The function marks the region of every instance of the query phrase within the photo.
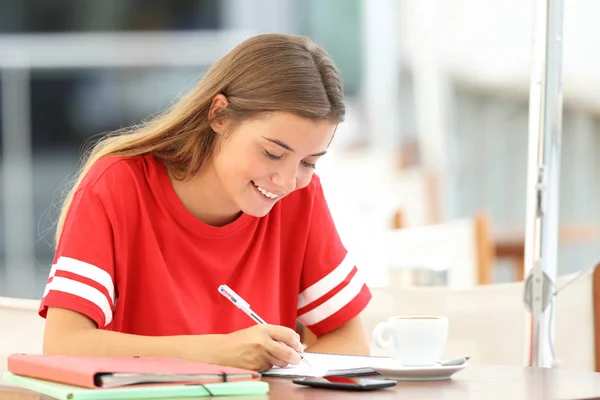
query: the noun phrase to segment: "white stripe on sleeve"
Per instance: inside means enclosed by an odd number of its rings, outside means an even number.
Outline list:
[[[324,320],[340,310],[354,299],[360,292],[365,282],[360,273],[360,269],[357,272],[346,286],[333,296],[322,304],[298,317],[299,321],[306,326],[310,326],[318,323]]]
[[[52,278],[57,270],[73,273],[92,280],[106,288],[107,291],[113,304],[115,303],[114,283],[109,273],[106,271],[94,265],[73,258],[61,256],[52,268],[51,275]]]
[[[298,310],[317,300],[328,293],[344,281],[351,272],[355,265],[347,253],[345,257],[339,265],[327,275],[320,280],[309,287],[299,294],[298,301]]]
[[[111,322],[113,317],[113,313],[106,295],[97,289],[86,284],[67,278],[58,276],[54,276],[52,280],[48,285],[48,291],[58,291],[68,293],[87,300],[98,306],[102,311],[105,317],[105,326]]]

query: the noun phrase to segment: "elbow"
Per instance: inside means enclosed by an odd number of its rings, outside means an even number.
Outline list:
[[[42,350],[44,355],[59,354],[64,354],[64,347],[60,340],[52,335],[49,335],[48,332],[45,332],[43,340],[43,345]]]
[[[85,336],[81,336],[81,332],[54,332],[51,334],[45,331],[42,350],[44,355],[78,355],[82,352],[81,344],[85,342]]]
[[[62,355],[77,354],[77,344],[81,342],[76,333],[63,330],[50,330],[47,326],[44,333],[42,350],[44,355]]]
[[[356,355],[365,356],[369,356],[371,352],[370,350],[370,346],[367,340],[365,340],[357,344],[356,349]]]
[[[357,334],[353,336],[351,340],[352,344],[352,354],[363,356],[369,356],[371,352],[370,346],[370,342],[364,334],[357,333]]]

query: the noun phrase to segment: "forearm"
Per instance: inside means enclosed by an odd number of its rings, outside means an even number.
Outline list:
[[[219,363],[219,354],[221,350],[223,335],[175,336],[156,336],[158,337],[134,335],[96,329],[86,329],[68,333],[64,332],[60,340],[54,340],[50,343],[44,342],[44,353],[49,354],[84,355],[111,356],[123,356],[172,357],[210,363]],[[190,349],[195,349],[191,353]]]
[[[360,318],[355,318],[339,328],[318,337],[315,343],[306,349],[307,352],[337,353],[342,354],[370,355],[369,343]]]
[[[97,329],[95,322],[86,316],[73,310],[49,307],[47,315],[44,336],[44,354],[112,356],[130,357],[134,356],[155,357],[172,357],[207,363],[261,371],[267,370],[274,365],[283,366],[301,361],[294,349],[302,349],[297,334],[292,330],[286,327],[261,324],[227,334],[164,336],[141,336]]]

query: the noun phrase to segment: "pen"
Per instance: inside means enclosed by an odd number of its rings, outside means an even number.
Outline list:
[[[252,310],[249,304],[230,288],[226,285],[220,285],[218,289],[219,292],[253,320],[258,324],[268,324],[261,317]],[[310,366],[310,364],[300,352],[294,350],[306,364]],[[280,343],[285,345],[285,343],[281,342]]]

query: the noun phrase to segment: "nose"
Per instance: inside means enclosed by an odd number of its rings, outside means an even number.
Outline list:
[[[273,174],[272,179],[273,183],[278,187],[285,191],[285,193],[289,193],[295,190],[297,185],[297,168],[289,166],[282,168]]]

